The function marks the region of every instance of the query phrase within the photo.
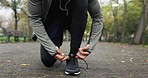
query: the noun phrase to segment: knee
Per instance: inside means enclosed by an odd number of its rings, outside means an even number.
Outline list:
[[[41,58],[41,60],[44,65],[44,66],[48,67],[52,67],[56,61],[56,59],[53,59]]]

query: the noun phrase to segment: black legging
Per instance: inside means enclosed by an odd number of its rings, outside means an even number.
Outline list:
[[[66,11],[62,11],[59,7],[59,1],[57,0],[53,0],[52,4],[49,11],[47,18],[44,24],[45,26],[46,31],[50,38],[56,46],[60,47],[62,45],[63,37],[63,32],[64,30],[68,30],[69,31],[71,35],[71,39],[70,50],[69,54],[73,54],[76,55],[81,44],[81,43],[83,36],[86,25],[87,19],[87,11],[88,1],[86,0],[71,0],[69,4],[67,6],[68,11],[68,15],[66,15],[67,12]],[[43,59],[44,60],[48,60],[45,62],[49,62],[47,61],[51,59],[48,57],[51,57],[48,53],[44,48],[45,47],[41,46],[41,58],[43,62],[44,63]],[[64,8],[63,5],[62,3],[62,8]],[[68,1],[66,0],[61,0],[64,1]]]

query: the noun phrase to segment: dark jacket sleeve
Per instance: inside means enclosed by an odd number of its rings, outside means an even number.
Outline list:
[[[43,24],[42,20],[41,16],[42,18],[42,12],[41,5],[42,7],[42,2],[41,1],[43,0],[28,0],[28,5],[29,19],[30,26],[32,27],[34,33],[37,37],[38,41],[42,44],[49,53],[50,54],[53,56],[56,54],[56,48],[52,41],[51,40],[48,36],[46,32]]]
[[[92,51],[96,45],[101,35],[101,33],[103,26],[103,20],[102,22],[103,16],[101,11],[101,7],[100,4],[98,0],[88,0],[89,5],[88,6],[88,10],[92,19],[92,26],[90,36],[88,43],[89,45],[90,43],[90,47],[88,51],[91,52],[92,52]]]

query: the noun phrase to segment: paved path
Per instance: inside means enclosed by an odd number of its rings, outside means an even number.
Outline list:
[[[119,44],[107,43],[99,42],[101,43],[98,43],[93,53],[89,56],[86,59],[89,65],[89,69],[86,70],[82,69],[81,70],[81,74],[78,76],[68,76],[63,73],[65,66],[65,62],[63,62],[61,66],[57,68],[48,68],[44,67],[40,60],[39,49],[39,43],[22,43],[4,44],[0,44],[0,78],[148,78],[148,48],[144,48],[141,46],[131,46],[123,44]],[[69,49],[69,42],[64,42],[62,48],[62,50],[67,53],[68,53]],[[83,61],[79,61],[80,67],[86,67],[85,63]],[[54,65],[59,65],[59,62],[58,62]]]

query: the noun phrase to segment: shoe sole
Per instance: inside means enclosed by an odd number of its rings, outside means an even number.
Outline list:
[[[68,75],[79,75],[81,73],[79,72],[74,73],[66,72],[65,70],[65,74]]]

